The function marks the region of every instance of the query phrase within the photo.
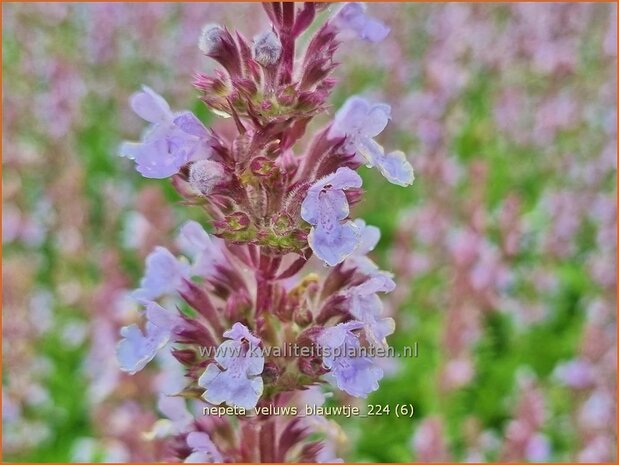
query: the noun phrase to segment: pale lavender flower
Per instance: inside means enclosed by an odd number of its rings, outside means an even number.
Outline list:
[[[346,137],[345,148],[348,152],[354,153],[359,151],[372,152],[377,154],[383,150],[373,139],[383,131],[387,125],[391,117],[391,106],[382,103],[371,104],[364,98],[357,96],[351,96],[336,113],[333,124],[329,131],[330,138],[341,137]]]
[[[178,316],[153,302],[147,302],[146,307],[146,316],[147,320],[144,334],[136,324],[122,327],[120,333],[123,338],[117,345],[116,354],[121,370],[134,374],[143,369],[172,338],[175,332],[182,324],[182,319]]]
[[[181,431],[191,424],[193,417],[187,408],[185,399],[183,397],[173,396],[162,394],[159,398],[157,406],[160,411],[175,424],[177,430]]]
[[[366,255],[374,249],[378,243],[380,239],[380,229],[375,226],[369,225],[362,219],[356,219],[355,224],[360,228],[361,232],[360,242],[356,250],[354,255]]]
[[[168,104],[165,99],[155,92],[148,86],[143,86],[142,91],[134,93],[130,99],[130,104],[134,112],[139,116],[146,121],[154,124],[159,123],[163,123],[171,119],[172,113]]]
[[[186,401],[183,397],[161,394],[157,403],[157,408],[166,418],[160,419],[155,423],[152,430],[145,435],[147,439],[162,438],[168,437],[186,431],[193,422],[194,418],[188,410],[186,405]]]
[[[201,432],[190,432],[187,437],[187,445],[191,448],[192,452],[184,461],[186,463],[221,463],[224,461],[221,454],[207,433]]]
[[[396,151],[386,154],[382,146],[373,139],[384,130],[391,116],[391,107],[386,104],[371,104],[366,100],[358,96],[353,96],[348,99],[335,115],[334,121],[329,131],[329,138],[346,137],[344,148],[348,153],[356,153],[362,158],[367,167],[377,167],[383,176],[391,183],[403,186],[411,185],[414,180],[414,172],[404,153],[400,151]]]
[[[578,413],[579,426],[591,430],[608,428],[614,423],[614,415],[613,413],[615,402],[613,398],[609,393],[602,390],[597,390],[592,393],[582,405]]]
[[[206,401],[216,405],[224,402],[229,405],[249,409],[255,407],[263,390],[263,381],[260,376],[264,367],[264,356],[259,346],[261,340],[252,335],[246,326],[238,322],[229,330],[222,335],[229,339],[219,346],[215,357],[215,363],[211,363],[199,379],[198,384],[206,389],[203,396]]]
[[[448,461],[447,447],[445,441],[443,430],[443,423],[439,417],[431,416],[424,419],[417,427],[414,434],[412,442],[417,461],[422,462],[433,462]]]
[[[181,228],[178,237],[177,242],[182,251],[193,260],[191,271],[191,275],[206,277],[211,276],[215,271],[217,265],[221,265],[226,263],[226,259],[223,253],[223,241],[219,238],[210,236],[198,222],[194,221],[187,221]]]
[[[349,205],[344,191],[351,188],[360,188],[362,184],[362,179],[355,171],[346,167],[341,167],[335,172],[319,180],[310,187],[301,206],[301,217],[313,226],[308,237],[309,245],[319,258],[332,266],[336,265],[352,254],[359,244],[359,229],[352,221],[343,221],[349,216]]]
[[[540,433],[535,433],[529,440],[526,445],[525,452],[526,460],[530,462],[547,462],[550,458],[551,449],[550,448],[550,444],[548,439],[545,435]]]
[[[472,380],[475,373],[475,368],[471,360],[465,356],[461,356],[461,357],[450,360],[446,363],[443,374],[444,385],[450,390],[454,390],[467,384]]]
[[[378,389],[378,382],[383,376],[383,370],[375,364],[374,360],[354,353],[359,351],[361,347],[359,337],[352,332],[363,327],[363,323],[356,321],[345,322],[335,326],[324,329],[317,339],[318,345],[323,349],[323,364],[330,372],[325,377],[331,384],[353,396],[364,398],[370,393]]]
[[[152,124],[140,143],[130,142],[124,142],[120,148],[120,155],[136,161],[136,169],[145,177],[152,178],[165,178],[176,174],[182,166],[191,161],[210,157],[211,152],[210,143],[211,134],[193,114],[188,111],[174,114],[164,99],[147,86],[143,86],[143,90],[132,95],[130,101],[131,107],[137,115]]]
[[[594,381],[594,377],[593,368],[591,364],[585,360],[581,359],[575,359],[558,365],[555,369],[554,375],[560,382],[570,387],[577,389],[585,388],[592,385]]]
[[[607,462],[611,461],[614,456],[613,453],[616,447],[615,440],[608,437],[599,435],[584,441],[584,446],[578,454],[576,460],[580,463],[594,463]]]
[[[366,335],[371,342],[378,346],[386,346],[386,336],[392,334],[395,328],[395,321],[391,318],[382,318],[383,309],[383,305],[376,292],[392,292],[395,288],[395,284],[388,273],[383,272],[373,276],[368,280],[357,286],[350,288],[347,292],[350,305],[349,311],[357,320],[363,323]]]
[[[380,230],[375,226],[367,225],[363,219],[355,219],[354,224],[359,228],[360,234],[359,244],[351,256],[346,259],[345,264],[357,269],[361,273],[370,276],[380,272],[378,267],[375,262],[366,256],[376,247],[380,238]]]
[[[360,38],[367,41],[376,43],[381,41],[387,37],[390,32],[390,28],[380,21],[371,17],[366,13],[367,7],[365,4],[356,2],[346,3],[336,14],[333,21],[336,26],[342,30],[348,30],[352,31]]]
[[[168,249],[158,246],[154,251],[150,253],[146,259],[146,270],[144,276],[140,282],[140,287],[132,294],[135,299],[140,300],[153,300],[166,295],[174,294],[182,283],[184,279],[188,278],[190,269],[189,264],[179,261]]]

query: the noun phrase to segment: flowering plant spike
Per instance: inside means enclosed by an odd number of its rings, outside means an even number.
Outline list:
[[[413,169],[402,152],[386,152],[376,139],[389,123],[391,107],[353,95],[335,114],[330,124],[312,134],[305,134],[314,117],[332,112],[328,100],[334,85],[335,54],[342,39],[352,35],[372,47],[389,34],[389,27],[368,15],[364,4],[345,4],[316,29],[303,50],[297,40],[308,30],[322,4],[264,3],[271,27],[250,40],[215,23],[203,27],[198,50],[221,66],[213,75],[196,73],[194,83],[203,102],[215,114],[229,119],[235,130],[225,136],[205,127],[191,111],[174,112],[164,98],[146,86],[129,99],[132,110],[150,124],[139,143],[125,142],[119,154],[134,161],[137,171],[147,178],[168,178],[187,203],[204,209],[203,222],[189,221],[180,227],[176,243],[179,254],[159,246],[147,257],[144,276],[133,295],[145,308],[144,330],[136,323],[122,329],[117,351],[121,369],[132,374],[141,370],[162,351],[171,351],[185,371],[185,387],[172,397],[183,404],[180,412],[170,413],[174,426],[168,430],[167,459],[191,462],[230,462],[337,461],[331,444],[339,430],[326,419],[318,437],[309,418],[261,413],[285,406],[300,406],[310,390],[320,398],[322,389],[334,389],[361,399],[377,389],[384,370],[369,350],[362,354],[360,348],[384,348],[395,322],[384,315],[379,293],[392,292],[396,283],[366,255],[377,245],[381,231],[359,219],[351,219],[351,208],[362,200],[362,179],[356,171],[364,165],[377,168],[388,181],[405,187],[413,182]],[[228,416],[205,414],[217,407],[233,409]],[[280,355],[276,349],[305,348],[304,352]]]

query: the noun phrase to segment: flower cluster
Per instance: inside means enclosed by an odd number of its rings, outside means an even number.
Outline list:
[[[264,6],[272,26],[251,41],[216,24],[203,27],[198,49],[222,65],[213,77],[198,73],[194,81],[204,103],[216,114],[229,119],[235,128],[224,135],[205,127],[191,111],[173,112],[165,99],[146,86],[129,99],[133,111],[151,125],[138,142],[123,142],[119,154],[135,161],[136,170],[147,178],[171,178],[172,184],[188,204],[203,207],[210,235],[199,222],[189,221],[180,228],[176,245],[181,255],[157,246],[147,258],[145,274],[133,296],[144,308],[144,329],[135,324],[122,328],[117,354],[122,370],[132,374],[141,370],[162,351],[170,351],[185,369],[186,386],[174,395],[191,400],[200,398],[208,405],[243,409],[237,427],[227,419],[204,417],[189,423],[172,419],[171,454],[187,461],[234,461],[335,460],[326,453],[328,443],[310,441],[311,428],[295,419],[260,415],[255,408],[287,406],[299,401],[294,394],[327,382],[351,396],[364,398],[377,389],[384,372],[376,359],[360,349],[387,347],[386,337],[394,331],[394,320],[385,316],[379,294],[391,292],[396,286],[390,274],[381,270],[366,256],[379,240],[380,232],[360,219],[350,219],[350,208],[362,199],[362,179],[356,171],[363,165],[377,168],[389,182],[405,187],[413,183],[413,170],[402,151],[387,152],[375,139],[387,127],[391,112],[389,105],[370,102],[357,95],[347,100],[327,126],[317,131],[307,145],[300,143],[312,118],[328,111],[327,99],[336,82],[332,75],[340,36],[354,35],[370,44],[386,38],[389,28],[367,14],[364,4],[345,4],[314,33],[300,57],[296,55],[297,40],[315,20],[318,4],[270,3]],[[309,349],[298,357],[280,357],[270,349],[292,345]],[[258,439],[261,445],[258,457],[248,448]],[[226,428],[237,428],[236,438],[224,433]]]

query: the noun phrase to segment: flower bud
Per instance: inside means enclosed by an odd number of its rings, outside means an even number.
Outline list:
[[[316,378],[328,372],[323,365],[322,359],[318,357],[300,357],[297,362],[298,369],[302,373],[313,378]]]
[[[309,325],[313,320],[313,316],[311,312],[308,308],[304,307],[300,307],[295,310],[293,317],[295,323],[301,327],[305,327]]]
[[[216,185],[226,180],[228,176],[222,164],[209,160],[201,160],[191,164],[189,171],[189,182],[193,188],[199,191],[204,195],[208,195],[212,192]]]
[[[282,50],[282,45],[279,39],[275,33],[271,31],[267,31],[254,38],[254,42],[252,52],[253,59],[262,66],[267,67],[274,65],[279,61]]]
[[[197,359],[196,352],[190,349],[172,349],[172,355],[182,364],[187,366],[191,366],[196,363]]]
[[[222,39],[222,35],[224,31],[222,27],[216,24],[208,24],[203,27],[198,44],[200,49],[204,54],[208,55],[213,53],[217,51],[221,44]]]
[[[263,371],[261,375],[265,384],[274,384],[277,380],[281,374],[281,370],[275,363],[271,362],[266,362]]]
[[[234,321],[243,319],[252,309],[252,303],[245,291],[240,291],[231,293],[226,300],[226,303],[224,309],[224,313],[227,319]]]

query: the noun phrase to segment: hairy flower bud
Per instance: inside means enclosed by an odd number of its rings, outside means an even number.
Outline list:
[[[297,362],[297,365],[300,372],[313,378],[323,375],[329,371],[323,367],[323,363],[321,358],[317,357],[300,357]]]
[[[267,384],[274,384],[277,380],[281,373],[281,369],[273,362],[268,362],[264,364],[264,369],[262,375],[263,381]]]
[[[203,27],[198,43],[200,50],[204,53],[208,55],[216,52],[217,48],[221,45],[222,35],[224,31],[222,27],[216,24],[208,24]]]
[[[209,160],[201,160],[191,164],[189,171],[189,181],[192,187],[200,192],[204,195],[207,195],[211,193],[216,185],[226,180],[228,176],[224,168],[220,163]]]
[[[293,317],[295,323],[302,327],[308,326],[313,320],[313,316],[311,312],[308,308],[304,307],[300,307],[295,310]]]
[[[282,50],[282,45],[279,39],[275,33],[271,31],[267,31],[254,38],[254,42],[252,52],[253,57],[256,62],[265,67],[271,66],[277,63],[280,58]]]

